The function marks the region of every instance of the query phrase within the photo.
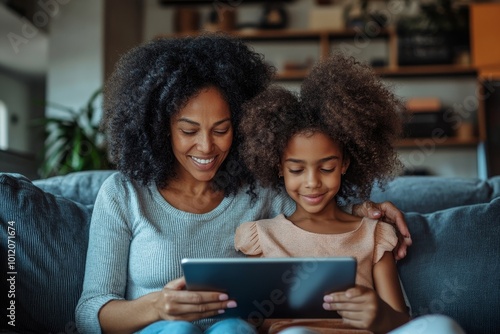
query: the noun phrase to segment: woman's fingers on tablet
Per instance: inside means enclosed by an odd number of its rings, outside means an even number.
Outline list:
[[[185,288],[186,284],[185,279],[184,277],[180,277],[169,282],[164,286],[164,289],[180,290]]]
[[[162,301],[159,301],[162,319],[171,320],[186,320],[190,321],[213,316],[223,313],[226,308],[233,308],[237,306],[236,302],[229,299],[227,295],[216,292],[207,292],[179,290],[175,290],[165,286],[162,292]]]

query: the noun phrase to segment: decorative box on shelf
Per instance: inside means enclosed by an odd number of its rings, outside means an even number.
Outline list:
[[[443,106],[438,98],[411,98],[406,103],[406,108],[409,113],[409,116],[404,125],[404,134],[406,138],[437,137],[450,137],[454,135],[453,125],[450,119],[452,111],[449,110]]]
[[[453,46],[453,37],[451,34],[422,31],[398,31],[398,65],[418,65],[441,64],[450,64],[454,61]]]

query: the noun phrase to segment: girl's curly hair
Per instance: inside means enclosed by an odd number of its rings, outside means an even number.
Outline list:
[[[349,168],[343,177],[341,189],[337,195],[338,199],[348,200],[353,198],[367,199],[375,182],[382,186],[398,172],[402,165],[393,146],[395,140],[399,138],[402,132],[402,115],[404,105],[378,78],[369,67],[339,53],[335,53],[326,60],[316,64],[310,73],[301,84],[300,98],[283,88],[272,87],[244,105],[245,115],[239,128],[245,139],[240,150],[246,164],[257,180],[265,186],[281,188],[283,183],[278,177],[278,165],[289,140],[293,135],[319,132],[324,133],[341,145],[345,157],[350,159]]]
[[[145,184],[155,183],[161,188],[165,187],[174,176],[174,167],[175,159],[169,138],[171,117],[176,113],[194,96],[204,88],[213,86],[219,89],[230,106],[232,123],[235,130],[232,148],[224,163],[220,168],[212,183],[214,189],[222,189],[226,195],[236,192],[242,184],[252,179],[247,169],[240,162],[238,147],[241,137],[237,131],[242,112],[241,107],[244,102],[252,98],[267,87],[274,74],[274,69],[264,63],[262,55],[254,52],[241,41],[222,34],[205,34],[200,36],[168,39],[158,39],[137,47],[126,53],[119,61],[113,73],[105,86],[103,127],[107,134],[110,159],[118,169],[130,178]],[[226,171],[228,162],[233,165],[230,171]],[[238,168],[233,167],[235,163],[239,164]]]
[[[300,132],[311,127],[312,123],[306,114],[302,113],[299,99],[297,95],[281,87],[272,86],[243,105],[244,113],[240,126],[240,131],[244,139],[240,151],[245,164],[254,175],[261,185],[279,188],[278,173],[280,160],[290,138]]]

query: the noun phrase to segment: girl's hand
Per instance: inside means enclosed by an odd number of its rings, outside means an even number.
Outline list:
[[[233,308],[237,306],[235,301],[228,300],[227,294],[216,292],[192,291],[184,290],[186,284],[183,276],[166,284],[157,298],[154,302],[154,306],[158,313],[160,318],[166,320],[179,320],[192,321],[217,315],[223,313],[226,308]]]
[[[344,323],[357,328],[372,330],[377,328],[378,324],[376,323],[378,319],[382,318],[381,313],[387,304],[380,299],[374,290],[364,286],[356,285],[356,286],[345,291],[333,293],[325,296],[323,306],[324,310],[329,310],[336,311],[343,319]]]
[[[370,201],[367,201],[361,204],[354,205],[352,209],[353,214],[360,217],[366,217],[380,220],[395,226],[398,237],[398,244],[394,251],[394,256],[397,261],[405,257],[407,253],[407,249],[412,243],[411,236],[403,214],[396,206],[390,202],[375,203]]]

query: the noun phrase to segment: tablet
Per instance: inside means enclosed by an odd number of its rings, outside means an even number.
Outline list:
[[[319,258],[309,257],[307,258],[241,258],[207,259],[183,259],[181,263],[186,281],[187,289],[194,291],[217,291],[227,293],[230,299],[235,300],[238,306],[233,309],[226,309],[222,317],[240,317],[246,319],[255,324],[260,324],[265,318],[325,318],[340,317],[336,312],[327,311],[322,308],[324,295],[336,291],[343,291],[355,285],[357,259],[350,257]]]

